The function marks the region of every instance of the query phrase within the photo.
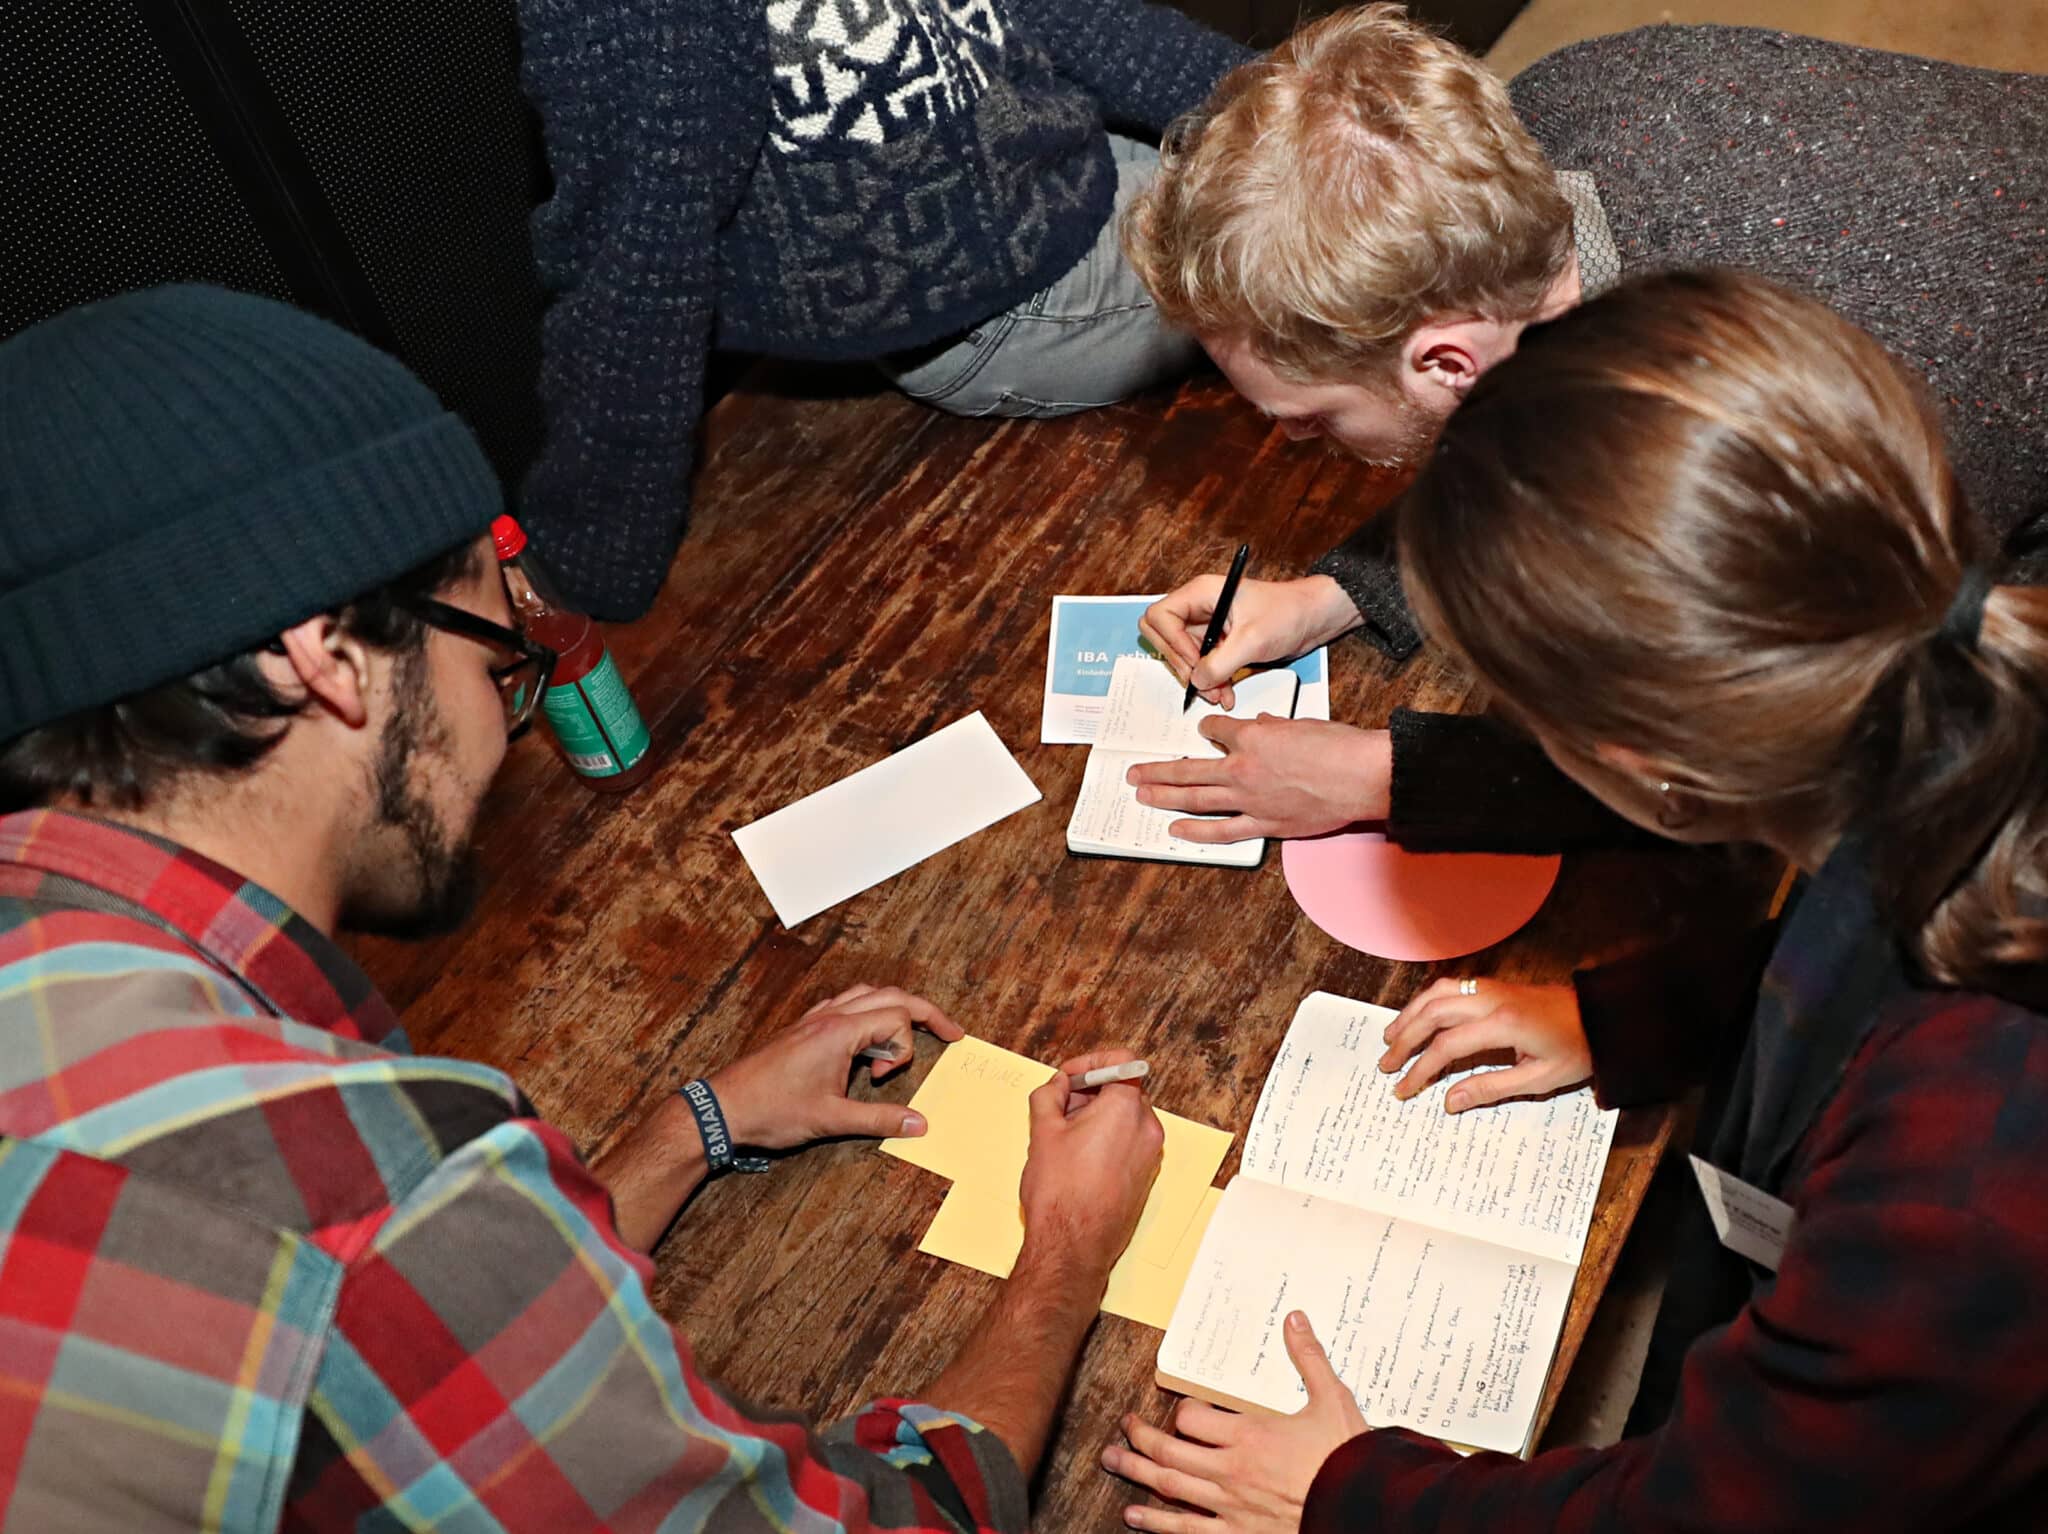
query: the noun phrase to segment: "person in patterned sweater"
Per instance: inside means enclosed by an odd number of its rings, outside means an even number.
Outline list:
[[[1468,1456],[1408,1431],[1374,1431],[1305,1324],[1285,1332],[1310,1398],[1297,1415],[1241,1417],[1187,1402],[1171,1435],[1131,1418],[1107,1468],[1188,1507],[1134,1506],[1126,1521],[1153,1534],[1684,1532],[2038,1531],[2048,1495],[2048,590],[2010,582],[1993,531],[1965,500],[1937,413],[1908,370],[1824,305],[1748,274],[1645,274],[1526,336],[1452,417],[1413,492],[1402,570],[1424,630],[1471,667],[1568,775],[1632,825],[1679,842],[1763,842],[1808,875],[1776,930],[1686,936],[1533,1007],[1528,986],[1438,983],[1389,1024],[1383,1071],[1407,1069],[1404,1094],[1478,1052],[1510,1051],[1509,1091],[1538,1094],[1590,1079],[1606,1106],[1663,1102],[1705,1085],[1696,1160],[1738,1218],[1718,1237],[1705,1200],[1687,1202],[1636,1408],[1618,1445]]]
[[[1754,271],[1817,296],[1863,327],[1924,378],[1942,413],[1964,488],[2001,534],[2048,502],[2048,331],[2036,323],[2048,274],[2048,81],[1751,29],[1663,26],[1600,38],[1553,53],[1503,86],[1482,64],[1387,4],[1333,13],[1233,74],[1169,140],[1162,170],[1125,221],[1131,260],[1168,317],[1197,332],[1238,390],[1295,436],[1324,436],[1365,457],[1410,466],[1484,370],[1512,352],[1521,331],[1637,272],[1702,263]],[[1232,816],[1179,826],[1191,840],[1314,835],[1354,820],[1398,820],[1421,832],[1484,798],[1500,850],[1513,850],[1521,825],[1574,820],[1607,835],[1613,823],[1522,741],[1478,721],[1402,712],[1387,731],[1314,721],[1211,725],[1230,743],[1226,759],[1136,769],[1147,803]],[[1198,576],[1150,609],[1147,633],[1212,688],[1244,665],[1306,650],[1353,630],[1398,659],[1418,644],[1393,557],[1401,509],[1372,519],[1298,580],[1246,581],[1236,595],[1230,632],[1205,661],[1198,646],[1221,581]]]
[[[762,1048],[671,1094],[593,1165],[497,1069],[410,1054],[393,1010],[332,939],[343,924],[403,934],[450,927],[467,909],[470,828],[509,739],[533,712],[545,653],[516,634],[487,535],[501,491],[471,435],[398,363],[331,325],[265,299],[190,286],[137,293],[53,318],[0,344],[0,876],[0,1529],[8,1534],[428,1530],[1009,1531],[1027,1527],[1026,1489],[1066,1379],[1157,1169],[1163,1131],[1135,1086],[1071,1093],[1065,1069],[1032,1098],[1023,1249],[1011,1278],[924,1400],[885,1398],[827,1432],[743,1404],[704,1376],[648,1297],[648,1252],[704,1177],[819,1137],[922,1133],[917,1114],[848,1096],[862,1049],[891,1044],[907,1064],[913,1028],[962,1037],[939,1006],[894,988],[856,986],[818,1005]],[[1066,1069],[1130,1057],[1104,1050]]]
[[[1186,370],[1200,354],[1190,337],[1166,329],[1117,248],[1114,215],[1147,183],[1158,161],[1151,140],[1250,53],[1162,4],[1111,0],[521,0],[524,82],[541,114],[555,192],[534,220],[536,259],[552,298],[544,328],[545,445],[523,489],[526,522],[574,597],[602,619],[637,618],[655,598],[683,531],[707,357],[713,345],[792,359],[876,362],[910,395],[960,415],[1056,414],[1119,399]]]

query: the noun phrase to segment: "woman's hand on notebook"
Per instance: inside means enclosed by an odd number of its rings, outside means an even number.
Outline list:
[[[1387,1027],[1380,1070],[1392,1073],[1413,1059],[1394,1092],[1400,1098],[1414,1097],[1460,1062],[1499,1051],[1511,1051],[1515,1062],[1505,1069],[1480,1071],[1453,1085],[1446,1097],[1446,1111],[1455,1112],[1516,1097],[1539,1096],[1586,1081],[1592,1075],[1592,1063],[1574,987],[1444,978],[1419,993]]]
[[[1295,1534],[1313,1478],[1332,1452],[1368,1429],[1352,1392],[1336,1374],[1305,1315],[1293,1311],[1283,1329],[1284,1344],[1307,1389],[1308,1403],[1292,1415],[1240,1414],[1186,1399],[1175,1409],[1172,1434],[1127,1414],[1122,1425],[1129,1447],[1112,1444],[1101,1455],[1104,1468],[1171,1501],[1202,1510],[1198,1513],[1141,1504],[1124,1509],[1129,1527],[1166,1534]]]
[[[1201,721],[1201,734],[1224,748],[1222,758],[1189,758],[1136,765],[1126,774],[1141,804],[1191,815],[1226,815],[1222,820],[1182,819],[1169,826],[1172,835],[1197,843],[1228,843],[1252,838],[1316,836],[1357,822],[1385,820],[1388,812],[1392,754],[1389,733],[1311,719],[1284,720],[1265,716],[1249,721],[1218,716]]]
[[[1140,635],[1167,660],[1184,684],[1192,673],[1203,698],[1228,709],[1234,700],[1229,680],[1243,667],[1264,662],[1290,660],[1335,639],[1363,621],[1355,605],[1333,578],[1322,575],[1282,582],[1242,579],[1230,610],[1226,632],[1207,658],[1201,657],[1201,646],[1225,580],[1217,574],[1204,574],[1150,605],[1140,620]]]

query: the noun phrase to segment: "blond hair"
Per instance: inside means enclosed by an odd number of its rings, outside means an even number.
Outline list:
[[[1533,315],[1570,258],[1571,212],[1550,165],[1515,115],[1503,85],[1472,56],[1412,21],[1398,4],[1370,4],[1334,14],[1304,27],[1272,53],[1232,71],[1202,108],[1173,125],[1163,145],[1159,175],[1127,212],[1121,231],[1126,254],[1169,322],[1198,333],[1240,335],[1276,370],[1301,382],[1385,375],[1403,339],[1432,317],[1451,315],[1513,321]]]
[[[1420,625],[1472,665],[1509,712],[1572,755],[1592,760],[1599,745],[1627,747],[1706,802],[1740,807],[1780,845],[1819,846],[1842,834],[1862,839],[1878,904],[1927,978],[2048,1007],[2048,590],[1994,583],[2002,558],[1988,526],[1964,501],[1925,392],[1874,340],[1817,302],[1752,276],[1710,271],[1641,277],[1525,335],[1515,355],[1486,374],[1454,415],[1401,511],[1402,576]]]

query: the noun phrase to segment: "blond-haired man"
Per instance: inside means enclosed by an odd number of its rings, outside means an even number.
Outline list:
[[[1205,105],[1169,133],[1159,176],[1124,221],[1126,252],[1166,317],[1196,333],[1238,391],[1297,437],[1322,435],[1377,463],[1411,464],[1484,370],[1513,352],[1521,333],[1641,269],[1708,264],[1741,266],[1818,294],[1921,371],[1942,408],[1965,491],[2001,527],[2048,501],[2048,442],[2041,433],[2048,341],[2037,322],[2048,277],[2048,83],[2040,77],[1978,70],[1752,29],[1656,26],[1554,53],[1507,85],[1393,4],[1334,13],[1226,77]],[[1228,818],[1177,823],[1191,840],[1311,835],[1357,820],[1386,820],[1425,841],[1467,818],[1474,793],[1496,807],[1494,844],[1510,846],[1532,795],[1548,803],[1571,792],[1531,754],[1499,773],[1447,758],[1508,748],[1456,721],[1397,714],[1391,735],[1310,721],[1212,722],[1226,757],[1133,769],[1147,803]],[[1146,615],[1146,634],[1216,695],[1239,666],[1312,648],[1356,627],[1397,658],[1416,648],[1382,517],[1294,581],[1244,582],[1226,639],[1203,661],[1198,647],[1221,582],[1204,575],[1165,597]],[[1431,770],[1400,771],[1396,756],[1419,762],[1426,736]]]

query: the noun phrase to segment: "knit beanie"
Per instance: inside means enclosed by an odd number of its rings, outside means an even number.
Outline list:
[[[501,507],[499,485],[473,437],[402,364],[338,327],[277,302],[208,286],[152,288],[65,312],[0,343],[0,742],[77,711],[106,704],[251,650],[306,617],[338,607],[483,531]]]

